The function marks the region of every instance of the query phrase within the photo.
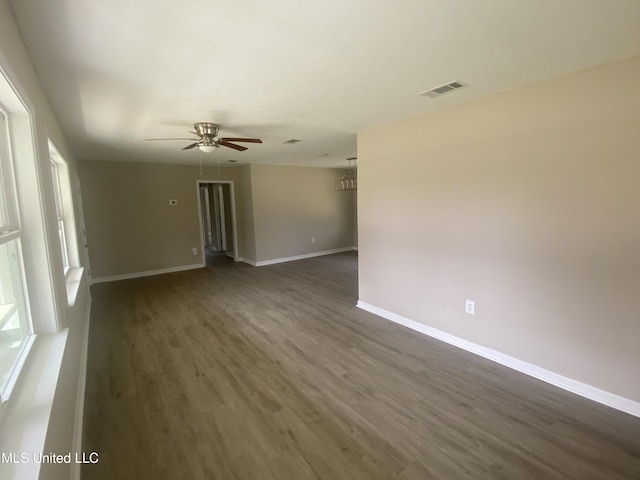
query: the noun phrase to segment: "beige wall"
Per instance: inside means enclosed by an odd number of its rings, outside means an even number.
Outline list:
[[[256,254],[257,261],[264,261],[354,246],[353,230],[354,214],[354,197],[352,192],[335,192],[334,180],[344,173],[342,170],[329,168],[279,167],[264,165],[251,165],[251,176],[255,224]]]
[[[233,220],[232,222],[231,192],[231,189],[229,184],[222,184],[223,200],[223,204],[225,231],[225,235],[226,251],[234,254]]]
[[[351,194],[353,198],[354,207],[353,212],[353,246],[357,248],[358,244],[358,220],[357,195],[357,191],[353,191]]]
[[[253,201],[252,185],[250,171],[250,167],[246,166],[248,173],[238,178],[237,187],[240,191],[244,192],[242,196],[236,195],[236,207],[239,212],[244,212],[237,218],[238,226],[238,232],[243,231],[242,235],[238,234],[238,248],[241,253],[241,257],[247,260],[256,262],[256,244],[254,220]]]
[[[360,300],[558,373],[639,402],[640,384],[637,379],[640,362],[640,214],[640,56],[538,83],[362,133],[358,136]],[[464,299],[476,300],[476,316],[464,314]]]
[[[233,180],[235,189],[239,257],[250,262],[262,261],[353,246],[354,197],[352,192],[335,192],[333,182],[341,171],[332,169],[268,166],[250,166],[226,168],[205,167],[201,176],[199,167],[158,164],[103,161],[83,161],[80,165],[87,233],[93,279],[199,264],[202,258],[192,256],[192,248],[201,245],[197,204],[196,181]],[[178,200],[178,206],[169,206],[169,198]],[[316,237],[316,244],[311,243],[311,237]]]
[[[233,180],[235,188],[238,236],[244,239],[243,246],[252,242],[251,233],[244,231],[249,213],[245,207],[251,201],[243,198],[250,194],[245,189],[248,183],[243,177],[249,174],[248,167],[221,168],[219,174],[217,166],[205,166],[201,176],[199,166],[186,166],[158,164],[103,161],[82,161],[80,167],[92,277],[98,278],[192,265],[201,263],[200,249],[201,243],[196,180]],[[177,199],[178,206],[169,205],[169,199]],[[192,247],[198,247],[198,257],[192,254]],[[240,256],[246,255],[240,247]]]

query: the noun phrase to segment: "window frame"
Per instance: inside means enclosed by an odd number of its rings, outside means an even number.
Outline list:
[[[2,194],[5,198],[5,207],[6,225],[0,223],[0,234],[13,230],[19,230],[18,211],[15,198],[16,187],[15,184],[15,176],[13,166],[13,159],[10,146],[9,123],[9,115],[6,109],[0,101],[0,167],[0,179],[2,183]],[[12,198],[11,202],[6,201],[7,197]]]
[[[61,255],[64,275],[66,276],[70,269],[69,256],[69,247],[66,232],[65,224],[66,222],[64,209],[61,196],[61,183],[60,172],[58,164],[51,156],[49,160],[50,162],[55,210],[58,234],[60,242]]]
[[[6,224],[0,225],[0,245],[8,245],[12,242],[16,242],[16,250],[18,257],[18,270],[19,281],[12,286],[21,288],[21,298],[16,300],[16,310],[21,311],[24,316],[21,320],[25,325],[26,335],[23,339],[3,384],[0,384],[0,404],[4,403],[9,399],[36,337],[31,312],[22,247],[22,232],[19,213],[19,209],[15,175],[14,159],[11,144],[10,125],[10,115],[5,107],[0,102],[0,175],[2,183],[2,200],[5,206]],[[0,319],[1,328],[5,319]]]
[[[67,285],[68,300],[71,305],[73,295],[71,283],[73,283],[78,269],[82,269],[77,238],[77,225],[73,199],[74,195],[67,162],[50,139],[48,139],[49,156],[54,210],[56,221],[56,230],[58,234],[63,271]]]

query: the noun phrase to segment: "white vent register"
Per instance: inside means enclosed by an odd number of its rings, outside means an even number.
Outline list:
[[[441,96],[461,88],[467,87],[469,85],[459,81],[454,81],[449,83],[442,85],[420,93],[420,95],[429,98],[433,98]]]

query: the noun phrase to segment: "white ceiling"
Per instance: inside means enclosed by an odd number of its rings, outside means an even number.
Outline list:
[[[221,147],[211,156],[222,161],[318,166],[347,166],[346,158],[356,154],[356,133],[403,118],[605,62],[640,54],[640,1],[634,0],[309,0],[9,0],[40,77],[75,155],[80,159],[193,163],[210,158],[196,150],[181,151],[188,141],[144,142],[144,138],[185,137],[197,120],[221,123],[221,135],[260,137],[263,145],[248,144],[245,153]],[[427,100],[418,93],[453,80],[465,81],[470,87],[437,99]],[[292,137],[303,141],[294,145],[281,144]]]

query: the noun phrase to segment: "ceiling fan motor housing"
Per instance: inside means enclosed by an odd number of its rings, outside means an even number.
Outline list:
[[[194,123],[194,127],[197,133],[201,136],[207,136],[216,137],[218,134],[219,125],[214,123],[204,122]]]

